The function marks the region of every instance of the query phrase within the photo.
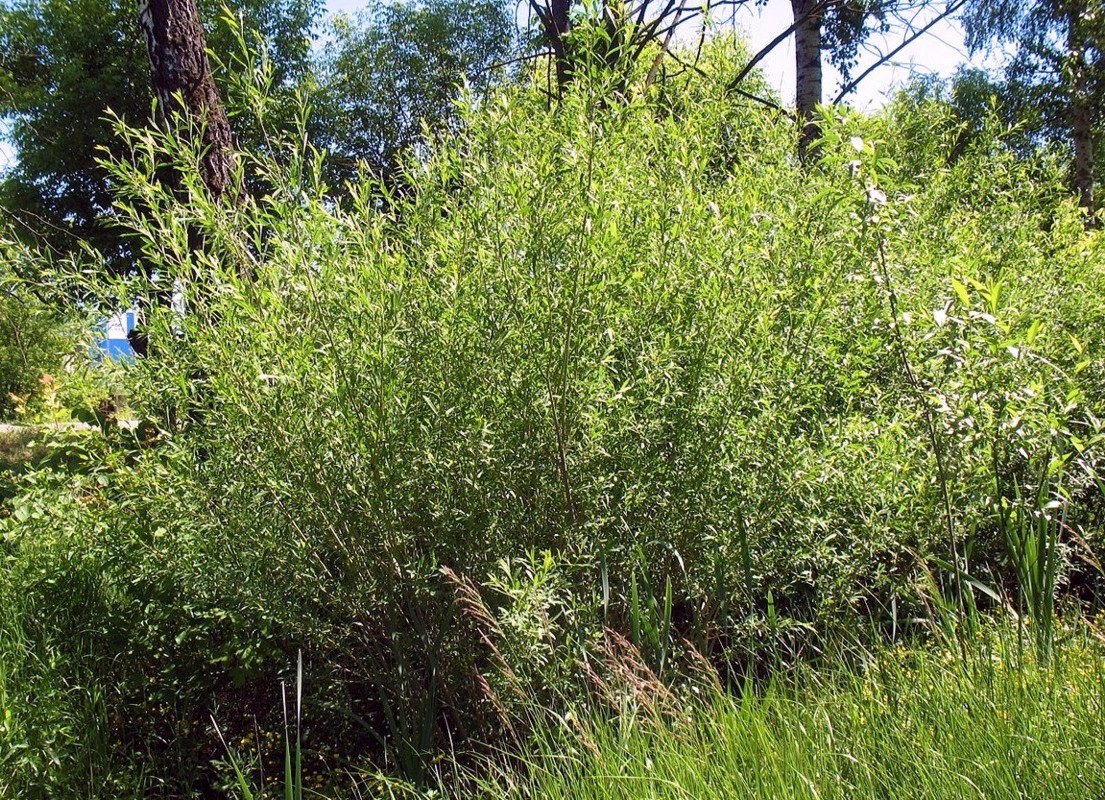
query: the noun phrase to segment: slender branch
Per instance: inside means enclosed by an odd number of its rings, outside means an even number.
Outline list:
[[[940,487],[945,527],[952,561],[956,589],[962,602],[963,580],[956,538],[956,527],[950,485],[950,477],[940,436],[938,432],[938,420],[926,394],[925,388],[912,367],[904,337],[899,324],[899,299],[891,279],[888,261],[888,241],[875,222],[878,239],[877,268],[887,297],[890,315],[889,331],[907,383],[912,390],[924,421],[929,445],[932,451]],[[869,218],[864,221],[865,234],[873,219]]]
[[[62,251],[51,244],[42,232],[31,225],[23,218],[24,216],[34,218],[38,225],[50,228],[68,237],[78,244],[86,239],[55,223],[47,218],[28,209],[15,210],[0,206],[0,214],[2,214],[24,229],[37,241],[57,255],[62,255]]]
[[[797,121],[795,115],[773,101],[751,93],[739,88],[729,90],[740,96],[758,103],[778,112],[793,122]]]
[[[842,88],[834,100],[834,104],[841,102],[844,97],[856,88],[858,84],[875,70],[880,67],[927,32],[938,23],[957,11],[965,5],[966,0],[956,0],[947,6],[945,10],[924,26],[905,39],[896,47],[866,69]]]
[[[532,60],[536,60],[542,57],[554,55],[554,51],[548,49],[524,55],[489,65],[481,69],[469,73],[469,76],[476,76],[508,66]]]
[[[727,84],[727,91],[734,91],[741,82],[755,67],[758,63],[780,44],[788,38],[803,24],[812,17],[820,13],[830,6],[841,0],[823,0],[811,8],[809,12],[801,17],[759,51],[753,57],[738,74],[738,75]]]
[[[678,0],[670,0],[662,12],[654,18],[646,23],[633,37],[638,41],[638,46],[634,56],[640,55],[639,54],[647,43],[664,35],[665,31],[658,29],[662,22],[666,19],[673,9],[677,7]],[[676,23],[670,26],[672,30],[678,23],[678,15]]]
[[[542,27],[547,31],[550,26],[549,19],[550,19],[546,12],[546,9],[535,0],[529,0],[529,8],[536,13]]]
[[[751,93],[739,88],[732,88],[728,90],[733,93],[763,105],[776,111],[792,121],[795,121],[795,116],[777,103],[773,101]],[[696,64],[689,63],[682,59],[673,52],[669,52],[669,57],[678,63],[686,69],[693,71],[697,74],[708,79],[713,78],[709,74],[702,69]]]
[[[664,57],[669,51],[671,40],[674,34],[674,27],[667,33],[661,46],[660,51],[653,60],[645,80],[645,87],[650,86],[655,79]],[[678,25],[680,18],[685,6],[681,3],[679,8],[680,14],[676,16],[675,24]]]

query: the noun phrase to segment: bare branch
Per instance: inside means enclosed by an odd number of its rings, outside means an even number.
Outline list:
[[[756,95],[736,87],[731,88],[727,87],[728,91],[755,102],[761,104],[778,112],[787,118],[794,121],[795,119],[794,115],[774,101]],[[669,53],[669,57],[678,63],[686,69],[693,71],[697,74],[708,79],[713,78],[709,74],[702,69],[696,64],[690,63],[682,59],[674,53]]]
[[[669,52],[670,44],[674,34],[675,27],[679,24],[681,15],[685,9],[685,5],[682,2],[679,7],[679,14],[676,15],[675,23],[664,38],[660,51],[653,60],[645,80],[645,87],[650,86],[655,79],[664,57]],[[638,50],[637,56],[644,45],[642,44]]]
[[[797,20],[758,52],[753,57],[738,74],[738,75],[727,84],[727,91],[735,91],[743,79],[748,76],[758,63],[780,44],[792,35],[806,21],[841,0],[823,0],[811,8],[809,12]]]
[[[953,14],[965,5],[966,0],[955,0],[946,7],[944,11],[931,20],[924,26],[914,32],[906,38],[896,47],[883,56],[877,61],[866,69],[842,88],[834,100],[834,104],[841,102],[844,97],[856,88],[861,81],[927,32],[939,22]]]

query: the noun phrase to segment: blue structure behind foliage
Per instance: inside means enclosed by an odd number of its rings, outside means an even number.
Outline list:
[[[103,324],[104,338],[100,339],[97,343],[102,355],[116,361],[125,360],[129,361],[135,359],[135,354],[127,337],[128,332],[136,327],[138,320],[137,312],[132,309],[117,314],[105,320]]]

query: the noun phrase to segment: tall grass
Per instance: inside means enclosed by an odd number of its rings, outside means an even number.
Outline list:
[[[1098,766],[1105,752],[1099,732],[1105,710],[1105,682],[1101,642],[1082,634],[1045,665],[1017,648],[1015,629],[971,645],[966,662],[954,651],[920,651],[900,648],[884,651],[858,674],[805,675],[797,687],[785,681],[771,685],[765,692],[707,690],[685,696],[683,706],[663,714],[647,707],[612,718],[596,709],[582,711],[539,737],[535,749],[522,758],[522,767],[483,781],[483,795],[493,798],[644,798],[838,798],[850,800],[890,797],[935,798],[1081,798],[1099,796],[1105,789],[1105,778]]]

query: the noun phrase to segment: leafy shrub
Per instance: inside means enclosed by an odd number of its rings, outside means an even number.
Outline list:
[[[902,109],[874,119],[825,111],[822,164],[805,168],[792,156],[797,132],[777,116],[728,96],[707,64],[701,75],[612,99],[597,77],[582,78],[555,109],[539,91],[519,86],[466,111],[464,132],[409,167],[402,198],[375,186],[353,186],[348,204],[332,203],[314,150],[293,134],[239,160],[267,194],[222,207],[205,198],[186,136],[124,129],[134,155],[112,166],[124,215],[160,281],[183,281],[188,312],[149,308],[151,354],[132,369],[129,397],[159,428],[145,447],[106,456],[88,494],[61,520],[24,520],[18,542],[55,541],[58,570],[69,547],[96,549],[98,675],[110,676],[125,745],[185,783],[212,752],[199,735],[213,705],[235,706],[243,719],[218,718],[230,737],[276,711],[278,678],[302,649],[307,672],[306,751],[317,734],[345,743],[347,752],[380,753],[409,777],[427,778],[441,749],[475,747],[514,731],[529,704],[562,705],[580,692],[608,628],[664,678],[674,677],[689,644],[737,677],[819,653],[834,641],[913,633],[928,604],[1011,598],[1016,582],[1001,525],[1029,497],[1023,518],[1067,510],[1062,568],[1069,581],[1079,519],[1090,520],[1099,446],[1101,311],[1099,238],[1085,234],[1073,203],[1054,203],[1061,177],[1025,167],[994,146],[947,158],[948,139]],[[166,162],[180,168],[187,203],[155,179]],[[106,297],[143,295],[131,285],[101,287]]]
[[[82,507],[92,492],[90,483],[68,473],[43,470],[23,477],[18,495],[0,509],[0,795],[20,798],[138,796],[128,762],[114,759],[112,741],[115,694],[104,670],[114,643],[105,641],[101,633],[121,620],[111,618],[102,542],[106,519],[95,523]]]

